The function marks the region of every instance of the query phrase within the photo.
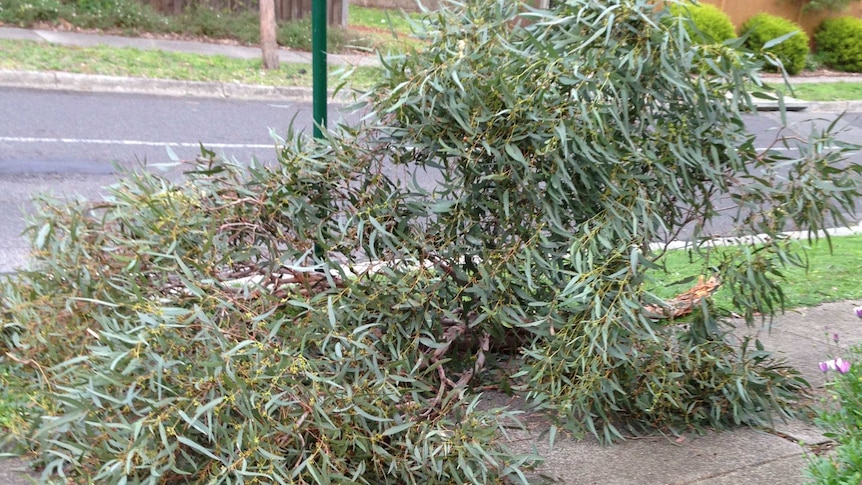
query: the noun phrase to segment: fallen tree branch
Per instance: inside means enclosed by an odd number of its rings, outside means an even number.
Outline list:
[[[721,284],[720,279],[715,275],[705,280],[704,276],[700,276],[697,283],[693,287],[671,299],[665,301],[663,305],[646,305],[643,307],[648,317],[655,319],[665,319],[681,317],[691,313],[701,302],[705,298],[709,297],[718,290]]]

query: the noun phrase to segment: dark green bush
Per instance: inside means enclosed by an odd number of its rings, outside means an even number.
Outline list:
[[[58,0],[4,0],[0,5],[0,21],[7,23],[24,27],[28,27],[38,22],[50,22],[55,21],[68,11]]]
[[[796,0],[804,2],[803,10],[808,11],[820,11],[841,12],[846,10],[851,3],[860,1],[858,0]]]
[[[136,0],[75,0],[66,3],[73,11],[73,16],[69,18],[80,27],[106,30],[115,29],[121,29],[126,32],[132,33],[147,32],[159,32],[168,28],[169,19],[156,13],[151,7]]]
[[[242,11],[238,12],[220,11],[201,6],[187,9],[184,13],[176,18],[176,22],[183,27],[184,31],[190,35],[214,38],[233,39],[249,44],[255,44],[259,42],[259,14],[255,11]]]
[[[311,51],[311,18],[306,18],[300,20],[284,23],[279,26],[277,34],[278,44],[285,45],[300,50]],[[327,27],[327,48],[335,52],[341,51],[349,44],[352,39],[345,29],[337,27]]]
[[[167,18],[158,14],[149,6],[134,0],[71,0],[67,1],[49,0],[9,0],[0,3],[0,21],[24,27],[30,27],[39,22],[56,23],[62,20],[83,28],[106,29],[121,29],[127,32],[158,31],[168,30],[170,22]]]
[[[694,243],[712,240],[711,224],[721,211],[734,216],[728,236],[764,233],[762,241],[707,254],[704,270],[717,271],[747,322],[781,308],[781,264],[802,264],[795,245],[778,233],[787,226],[821,229],[827,220],[841,222],[861,192],[858,165],[847,164],[828,133],[814,132],[810,144],[785,140],[799,151],[759,153],[743,125],[760,64],[751,54],[723,45],[696,47],[648,0],[581,1],[530,14],[532,22],[517,22],[522,8],[510,0],[484,0],[445,6],[426,23],[423,51],[384,59],[384,79],[369,95],[367,124],[339,130],[318,141],[291,134],[281,142],[277,160],[247,168],[222,163],[209,152],[177,183],[146,173],[127,177],[101,203],[43,204],[29,226],[34,248],[31,269],[6,282],[0,303],[3,363],[15,366],[14,391],[34,395],[32,431],[20,437],[49,475],[62,474],[69,483],[472,483],[529,482],[524,472],[535,457],[515,455],[504,440],[510,412],[490,409],[477,389],[503,381],[567,429],[611,441],[633,433],[701,430],[764,422],[789,412],[807,383],[756,342],[737,342],[706,300],[687,326],[657,320],[646,305],[665,305],[646,290],[660,269],[661,244],[690,229]],[[415,185],[416,176],[430,171],[438,182],[431,188]]]
[[[749,18],[741,27],[741,34],[746,36],[745,45],[754,51],[761,52],[766,58],[779,61],[788,74],[797,74],[803,70],[810,50],[808,37],[801,26],[787,19],[765,13],[761,13]],[[777,39],[788,36],[780,43],[772,43]]]
[[[849,72],[862,72],[862,19],[847,16],[843,17],[825,19],[818,28],[815,34],[815,43],[818,56],[825,65],[837,70]]]
[[[729,16],[723,11],[714,5],[703,3],[696,4],[687,2],[683,3],[671,3],[668,8],[674,17],[683,16],[691,19],[693,25],[687,24],[685,28],[691,38],[695,41],[701,43],[710,43],[715,42],[720,43],[735,37],[735,29]]]

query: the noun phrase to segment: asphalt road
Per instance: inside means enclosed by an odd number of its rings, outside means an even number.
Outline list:
[[[145,162],[150,166],[172,162],[169,150],[181,159],[192,159],[199,154],[199,142],[229,159],[244,163],[256,159],[262,162],[275,161],[275,142],[270,133],[284,137],[292,124],[295,130],[310,132],[312,124],[312,103],[251,101],[49,91],[5,88],[0,91],[0,271],[11,271],[27,254],[26,239],[19,236],[25,225],[21,214],[30,208],[29,200],[36,194],[47,193],[60,197],[79,196],[97,199],[103,188],[117,180],[117,166],[133,168]],[[354,122],[359,116],[346,114],[343,106],[331,105],[329,124]]]
[[[224,156],[242,163],[255,159],[264,162],[275,160],[275,142],[269,133],[284,136],[292,122],[296,130],[311,131],[311,103],[251,101],[116,94],[80,93],[3,88],[0,92],[0,271],[10,271],[24,259],[28,247],[20,234],[23,229],[22,210],[26,212],[33,194],[48,192],[60,197],[77,196],[96,198],[105,186],[117,180],[115,165],[132,167],[144,161],[149,164],[170,163],[169,148],[181,159],[195,158],[200,142]],[[757,135],[758,147],[769,147],[779,134],[806,137],[813,127],[825,127],[837,117],[829,113],[788,113],[789,128],[782,130],[778,113],[767,112],[746,117],[746,126]],[[862,113],[848,114],[839,123],[844,129],[839,138],[848,142],[862,142]],[[331,105],[329,117],[330,123],[355,123],[359,115],[346,113],[344,106]],[[856,154],[851,161],[862,164],[862,155]]]
[[[198,152],[198,142],[241,161],[255,158],[274,159],[274,143],[269,131],[284,137],[292,121],[298,129],[309,130],[312,125],[312,103],[249,101],[219,99],[163,97],[139,95],[41,91],[20,89],[5,89],[0,92],[0,173],[22,172],[46,172],[111,173],[113,161],[129,166],[143,159],[153,163],[169,161],[166,148],[170,146],[180,158],[193,158]],[[329,115],[332,123],[344,120],[336,105]]]

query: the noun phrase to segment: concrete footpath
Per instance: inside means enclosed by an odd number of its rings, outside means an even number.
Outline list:
[[[701,436],[691,435],[680,439],[655,437],[633,439],[610,447],[600,446],[593,438],[577,441],[558,438],[553,450],[548,449],[546,440],[538,438],[538,432],[515,439],[513,445],[526,451],[534,444],[546,461],[539,472],[559,483],[569,484],[622,485],[698,484],[703,485],[762,484],[792,485],[805,483],[804,470],[811,450],[828,447],[829,442],[814,425],[794,420],[763,429],[744,428]],[[862,341],[862,322],[853,314],[853,307],[862,305],[862,300],[826,304],[818,307],[793,310],[777,317],[769,330],[743,328],[742,332],[758,335],[769,350],[775,351],[802,372],[821,396],[826,376],[819,371],[818,362],[845,352],[848,345]],[[206,96],[266,99],[306,98],[311,92],[304,88],[272,88],[214,83],[193,83],[39,72],[0,71],[0,86],[87,91],[127,92],[184,96]],[[0,27],[0,38],[23,39],[69,45],[109,45],[252,58],[260,56],[257,48],[183,41],[127,38],[123,37]],[[30,483],[25,464],[19,460],[1,460],[0,465],[0,485],[22,485]],[[846,103],[839,105],[812,104],[804,107],[811,110],[862,111],[861,103]],[[373,64],[377,59],[367,56],[330,56],[329,63]],[[281,62],[310,63],[308,53],[280,50]],[[836,348],[826,336],[840,333],[842,348]],[[821,81],[861,81],[857,78],[814,78]]]

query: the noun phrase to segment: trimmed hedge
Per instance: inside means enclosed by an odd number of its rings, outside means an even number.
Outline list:
[[[673,4],[669,6],[670,13],[675,17],[687,17],[691,19],[693,25],[685,25],[686,30],[693,41],[699,43],[723,42],[735,37],[735,29],[729,16],[720,9],[710,4]]]
[[[752,17],[741,26],[741,33],[748,36],[744,43],[748,48],[768,54],[780,61],[787,73],[796,74],[803,70],[810,50],[809,45],[809,38],[800,25],[784,18],[765,13],[761,13]],[[770,41],[792,33],[797,33],[777,44],[767,46]]]
[[[815,41],[818,53],[824,64],[833,69],[849,72],[862,72],[862,19],[846,16],[837,18],[830,18],[823,21],[815,33]]]

